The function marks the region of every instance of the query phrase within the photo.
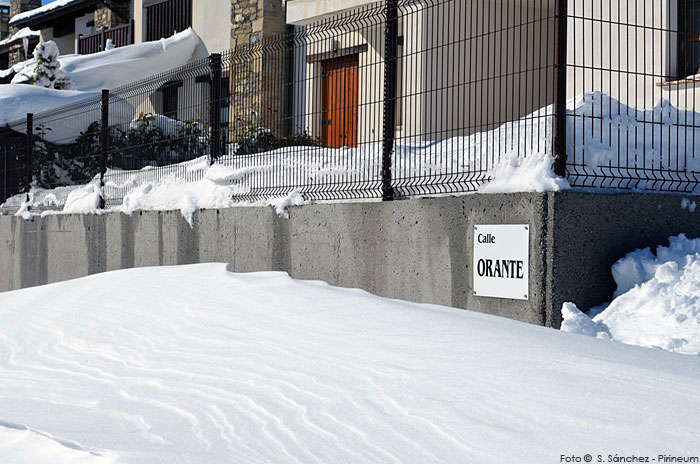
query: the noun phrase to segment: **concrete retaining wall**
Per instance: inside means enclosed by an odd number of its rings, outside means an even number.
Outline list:
[[[274,270],[289,272],[294,278],[323,280],[335,285],[361,288],[382,296],[466,308],[537,324],[558,327],[562,302],[573,301],[585,308],[607,301],[615,288],[609,270],[613,262],[635,248],[667,243],[667,236],[684,232],[691,236],[700,236],[700,215],[681,208],[682,197],[674,195],[599,195],[576,193],[504,194],[409,200],[386,203],[361,203],[314,205],[292,208],[289,220],[278,217],[271,208],[241,208],[199,211],[195,217],[195,227],[191,229],[178,212],[139,212],[130,217],[122,214],[49,216],[29,221],[11,216],[0,217],[0,291],[50,283],[105,271],[134,267],[228,261],[235,272]],[[472,293],[473,228],[475,224],[530,224],[530,300],[524,301],[476,297]]]

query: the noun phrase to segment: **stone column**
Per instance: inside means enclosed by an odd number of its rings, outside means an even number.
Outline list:
[[[285,12],[281,0],[231,0],[232,7],[231,18],[231,47],[235,49],[230,67],[231,97],[231,118],[236,132],[243,132],[252,127],[265,127],[273,130],[280,135],[284,130],[283,120],[286,109],[285,86],[287,59],[284,43],[284,36],[287,30]]]
[[[108,2],[111,8],[100,6],[95,10],[95,33],[104,30],[128,23],[126,19],[131,17],[131,7],[129,1],[119,1],[113,0]],[[117,15],[114,10],[118,11],[121,15]]]
[[[15,15],[41,7],[41,0],[11,0],[10,7],[10,19]],[[30,57],[25,56],[23,48],[16,51],[11,53],[10,52],[9,65],[11,66],[17,63],[24,61]],[[15,34],[20,29],[13,25],[10,29],[10,35]]]

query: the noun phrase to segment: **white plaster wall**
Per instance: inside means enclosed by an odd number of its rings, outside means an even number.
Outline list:
[[[218,53],[229,49],[231,42],[231,0],[193,0],[193,28],[203,41],[206,47],[206,53],[202,52],[202,57],[212,53]]]
[[[132,17],[134,20],[134,43],[142,43],[145,38],[145,32],[144,9],[143,0],[134,0],[133,5],[133,10]]]
[[[78,46],[79,38],[81,34],[85,36],[93,34],[93,27],[88,27],[87,23],[94,20],[94,13],[91,13],[75,19],[75,41],[74,48],[77,52],[79,48]]]
[[[193,28],[205,44],[206,49],[199,49],[194,59],[205,58],[208,54],[221,52],[230,49],[231,19],[231,0],[193,0]],[[145,39],[146,16],[144,8],[154,3],[154,0],[133,0],[133,15],[135,26],[135,43],[142,43]]]
[[[377,0],[294,0],[287,3],[287,23],[297,25],[305,25],[348,10],[374,3]]]
[[[403,58],[403,75],[400,83],[401,113],[398,118],[397,137],[405,143],[438,140],[485,131],[526,115],[553,102],[553,22],[551,12],[535,8],[540,2],[509,2],[504,9],[502,3],[474,1],[450,2],[436,6],[402,10],[400,29],[404,37]],[[360,111],[358,124],[360,144],[382,141],[383,62],[384,46],[383,24],[377,24],[358,33],[339,30],[321,32],[311,36],[305,52],[309,55],[330,51],[332,38],[338,41],[340,49],[367,43],[368,51],[360,55]],[[303,129],[317,137],[321,136],[322,83],[320,62],[302,66],[297,63],[304,58],[298,55],[294,81],[306,83],[303,90],[296,87],[295,123],[297,131],[303,119]],[[302,97],[306,105],[302,108],[297,97]]]
[[[71,34],[58,38],[54,38],[53,33],[53,28],[48,28],[41,31],[41,41],[54,41],[57,45],[59,49],[60,55],[65,55],[72,54],[76,53],[76,34]]]
[[[585,92],[600,91],[610,95],[627,105],[638,108],[650,108],[663,99],[669,100],[674,106],[686,109],[700,109],[700,87],[696,85],[685,85],[660,87],[659,83],[673,81],[681,77],[677,68],[678,44],[678,0],[610,0],[605,2],[602,9],[600,0],[576,0],[569,3],[568,46],[568,97]]]

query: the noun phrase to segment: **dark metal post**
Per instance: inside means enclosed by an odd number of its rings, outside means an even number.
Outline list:
[[[286,71],[287,69],[286,81],[284,85],[286,89],[286,113],[287,123],[285,128],[287,136],[295,133],[294,122],[295,113],[294,104],[295,82],[295,73],[296,69],[295,56],[295,41],[296,37],[295,30],[295,26],[289,25],[287,28],[287,37],[285,43],[287,55]]]
[[[26,119],[26,136],[25,159],[25,170],[26,182],[25,189],[27,196],[27,201],[29,201],[29,193],[31,189],[31,185],[33,176],[33,152],[34,146],[33,125],[34,125],[32,113],[28,113]]]
[[[567,74],[567,58],[568,0],[556,0],[555,21],[555,57],[554,98],[553,153],[555,157],[554,170],[555,174],[562,177],[566,176],[567,153],[566,152],[567,130],[566,125],[567,121],[566,108]]]
[[[392,185],[392,155],[394,151],[396,124],[397,75],[398,63],[398,0],[386,0],[385,58],[384,75],[383,132],[382,186],[382,200],[387,201],[394,200],[394,191]]]
[[[100,44],[98,52],[99,51],[104,51],[106,48],[106,42],[105,29],[103,28],[100,35]]]
[[[222,104],[221,100],[222,70],[222,60],[220,54],[213,54],[209,56],[210,64],[210,149],[210,163],[212,164],[221,156],[221,108]]]
[[[105,184],[104,180],[107,168],[109,149],[109,90],[103,88],[102,92],[101,107],[100,145],[100,152],[101,156],[100,165],[100,186],[103,192],[103,193],[100,203],[100,208],[105,208],[104,189]]]
[[[8,190],[7,185],[8,179],[8,175],[7,170],[8,172],[7,151],[7,147],[3,145],[3,186],[2,195],[0,198],[0,202],[5,202],[7,199]]]

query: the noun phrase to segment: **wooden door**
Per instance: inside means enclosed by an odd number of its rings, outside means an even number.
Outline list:
[[[334,148],[345,147],[356,147],[358,142],[358,77],[359,55],[352,55],[328,60],[322,62],[323,81],[322,138],[324,146]]]

